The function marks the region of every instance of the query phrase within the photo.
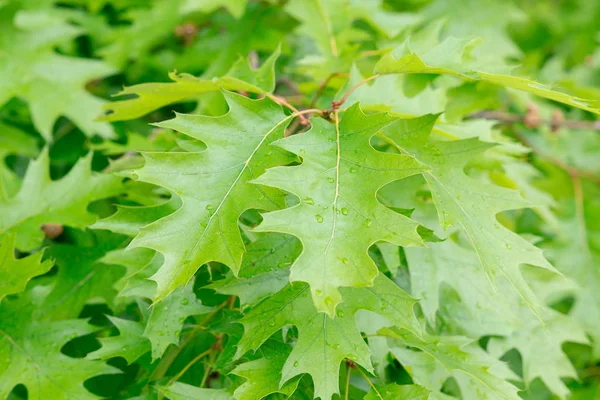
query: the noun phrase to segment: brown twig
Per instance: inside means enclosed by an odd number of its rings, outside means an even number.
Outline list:
[[[501,123],[506,124],[525,123],[526,116],[523,115],[507,113],[499,111],[481,111],[469,115],[469,118],[475,118],[492,120],[496,120]],[[594,121],[566,120],[562,120],[556,117],[555,117],[550,120],[540,120],[539,124],[547,124],[556,129],[556,127],[565,127],[571,129],[583,129],[600,131],[600,120]]]
[[[331,80],[337,77],[349,77],[349,74],[345,73],[337,72],[333,72],[335,73],[332,73],[325,79],[321,82],[318,89],[312,99],[309,107],[311,108],[315,107],[316,103],[320,97]]]
[[[357,88],[370,81],[378,78],[382,75],[381,74],[377,74],[366,78],[352,86],[342,97],[340,100],[332,102],[332,106],[330,112],[331,113],[332,113],[340,108],[345,102],[348,98]]]
[[[309,123],[308,119],[304,116],[304,112],[300,112],[297,108],[292,105],[284,98],[267,92],[265,95],[274,101],[283,106],[288,108],[294,112],[299,118],[300,119],[300,123],[304,125],[308,125]]]

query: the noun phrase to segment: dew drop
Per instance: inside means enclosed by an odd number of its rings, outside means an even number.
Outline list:
[[[315,217],[318,223],[322,223],[324,220],[323,216],[319,214],[318,213]]]
[[[334,183],[334,181],[335,181],[333,177],[328,177],[327,180],[329,183]]]
[[[322,291],[317,289],[316,291],[315,289],[315,293],[317,296],[322,294]]]
[[[342,263],[347,264],[349,263],[349,259],[347,258],[341,258]]]
[[[313,205],[314,205],[314,200],[310,197],[306,197],[304,200],[306,204]]]
[[[344,317],[344,311],[340,309],[338,309],[336,313],[338,317]]]
[[[340,345],[339,344],[335,344],[331,347],[334,349],[338,349]]]
[[[369,219],[367,219],[365,224],[368,228],[372,223],[373,222]]]
[[[341,213],[344,215],[348,215],[348,209],[344,207],[341,209]]]
[[[509,243],[505,243],[506,248],[508,249],[512,249],[512,247]]]
[[[185,318],[183,317],[182,317],[178,319],[179,323],[183,324],[185,322]]]
[[[354,167],[351,167],[349,170],[350,173],[354,173],[358,170]]]
[[[212,210],[213,208],[214,207],[210,204],[207,204],[205,208],[207,209],[205,210]]]
[[[293,365],[294,367],[298,367],[299,363],[298,361],[295,361]]]
[[[275,326],[275,322],[273,321],[271,321],[267,324],[272,327],[273,326]]]
[[[189,304],[189,300],[187,298],[183,298],[181,301],[182,306],[183,305],[185,305]]]

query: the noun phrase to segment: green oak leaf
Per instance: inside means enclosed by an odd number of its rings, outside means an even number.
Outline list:
[[[348,29],[350,24],[346,1],[342,0],[325,1],[323,0],[290,0],[286,6],[286,12],[303,23],[299,27],[299,33],[307,36],[314,40],[320,52],[324,55],[330,57],[335,57],[339,56],[340,50],[340,44],[339,42],[342,38],[342,33]]]
[[[16,233],[16,247],[20,250],[29,250],[40,246],[45,234],[39,229],[43,224],[52,223],[74,227],[83,228],[96,221],[96,216],[88,211],[87,206],[93,201],[109,197],[120,193],[122,187],[120,178],[110,175],[91,172],[92,153],[81,159],[77,163],[65,177],[55,181],[50,178],[48,149],[44,149],[36,160],[30,163],[18,193],[10,197],[0,196],[0,235],[12,232]]]
[[[394,383],[383,386],[376,385],[371,387],[371,389],[364,398],[364,400],[395,400],[399,399],[408,400],[430,400],[445,399],[449,400],[454,398],[452,397],[443,395],[442,393],[433,393],[427,389],[421,386],[412,384],[413,385],[400,385]]]
[[[371,84],[361,85],[351,92],[347,100],[341,108],[344,109],[349,105],[359,102],[363,110],[368,111],[387,111],[405,117],[413,117],[431,113],[438,113],[444,111],[447,102],[444,90],[440,88],[434,89],[428,86],[418,93],[414,95],[408,96],[404,88],[406,83],[407,77],[400,75],[381,76]],[[341,97],[352,87],[365,79],[356,66],[353,66],[348,80],[344,86],[339,92],[337,97]]]
[[[197,97],[204,93],[218,92],[222,89],[232,91],[243,91],[262,94],[272,92],[275,88],[275,63],[280,54],[280,50],[278,48],[263,64],[259,69],[252,70],[247,60],[243,58],[237,61],[225,75],[216,79],[198,78],[188,74],[169,73],[169,77],[174,82],[166,83],[144,83],[128,87],[115,96],[136,95],[136,98],[117,101],[104,105],[105,113],[102,119],[108,121],[115,121],[135,119],[166,105],[183,101]]]
[[[128,301],[127,297],[144,297],[150,299],[154,296],[156,286],[154,282],[148,279],[159,268],[163,261],[161,256],[152,250],[143,248],[136,248],[132,249],[116,249],[105,254],[98,262],[108,265],[119,265],[126,268],[125,274],[113,285],[118,291],[117,300],[122,301]]]
[[[526,207],[531,205],[521,197],[518,191],[506,189],[492,184],[480,182],[467,176],[463,170],[469,160],[495,146],[491,143],[482,142],[475,138],[451,141],[437,141],[430,138],[431,130],[437,118],[437,115],[427,115],[413,120],[403,120],[401,124],[397,124],[386,134],[400,153],[412,155],[418,160],[431,168],[422,174],[429,185],[438,214],[440,225],[445,229],[452,225],[460,228],[466,232],[477,254],[480,263],[487,275],[492,286],[496,287],[495,280],[500,277],[506,278],[532,310],[539,316],[542,305],[524,279],[520,269],[521,264],[529,264],[552,271],[556,271],[544,257],[541,250],[499,223],[495,216],[502,211]]]
[[[179,198],[175,196],[173,198],[161,204],[144,206],[134,206],[116,205],[117,211],[112,215],[106,218],[100,220],[89,227],[92,229],[110,230],[112,232],[124,234],[133,236],[138,234],[143,227],[171,214],[181,207],[181,202]]]
[[[413,377],[414,382],[434,392],[439,392],[448,377],[454,377],[461,389],[464,398],[491,399],[520,399],[517,393],[518,389],[506,380],[507,377],[514,378],[514,374],[510,374],[507,367],[499,361],[495,360],[468,339],[460,337],[438,337],[427,335],[422,339],[417,338],[412,334],[405,331],[401,333],[386,328],[379,332],[394,338],[405,347],[391,347],[391,352],[403,365]]]
[[[22,384],[27,388],[28,399],[35,400],[54,399],[58,400],[87,399],[94,399],[98,397],[85,390],[83,382],[96,375],[118,373],[121,371],[103,363],[74,358],[65,355],[60,351],[64,344],[76,337],[91,334],[99,329],[82,320],[64,320],[52,322],[39,322],[34,316],[36,310],[43,302],[46,288],[35,287],[16,298],[6,298],[0,304],[0,377],[0,398],[8,398],[15,385]]]
[[[493,68],[481,64],[481,60],[473,60],[472,52],[477,40],[450,37],[440,42],[436,37],[430,37],[423,40],[408,41],[382,57],[375,67],[376,73],[384,75],[391,74],[435,74],[456,76],[468,81],[483,81],[503,87],[521,90],[545,98],[595,113],[600,115],[600,100],[583,99],[555,90],[550,86],[525,78],[493,72]],[[430,35],[437,36],[439,32],[435,31]],[[490,72],[485,72],[486,68]]]
[[[246,8],[248,0],[185,0],[183,4],[183,12],[198,11],[206,13],[212,12],[218,8],[223,7],[229,11],[235,18],[241,18]]]
[[[193,399],[212,400],[230,400],[231,396],[225,389],[215,389],[199,388],[195,386],[178,382],[175,382],[167,386],[157,386],[158,391],[169,399],[172,400],[189,400]]]
[[[175,212],[143,228],[130,246],[151,248],[163,254],[166,262],[152,279],[157,282],[158,287],[155,301],[161,300],[177,287],[186,284],[200,266],[210,261],[217,261],[229,266],[236,275],[239,269],[245,249],[238,225],[238,217],[248,209],[272,210],[283,206],[285,196],[279,189],[263,188],[249,182],[264,172],[266,168],[286,164],[294,160],[293,156],[268,144],[283,136],[285,127],[291,118],[283,113],[281,107],[269,99],[251,100],[236,94],[225,92],[230,109],[229,113],[220,117],[211,117],[196,115],[178,115],[174,119],[161,123],[160,126],[176,130],[206,143],[207,150],[197,153],[143,153],[147,164],[136,172],[140,180],[158,185],[168,189],[181,198],[182,206]]]
[[[220,293],[232,295],[239,297],[241,307],[247,307],[255,304],[264,298],[282,289],[288,283],[289,267],[301,252],[300,242],[293,236],[271,233],[259,235],[257,240],[246,246],[246,250],[238,276],[229,275],[224,279],[216,281],[205,287],[213,289]]]
[[[531,329],[514,330],[513,334],[503,339],[499,338],[493,338],[488,345],[491,352],[500,356],[513,348],[518,350],[523,360],[523,375],[525,382],[531,383],[537,378],[541,379],[551,391],[561,398],[568,398],[569,390],[561,378],[570,378],[577,379],[577,373],[569,360],[562,347],[565,342],[588,344],[588,340],[583,331],[572,318],[555,312],[553,318],[548,320],[544,326],[538,326]]]
[[[85,357],[89,360],[106,360],[116,357],[121,357],[125,358],[128,364],[131,364],[143,355],[151,350],[151,345],[149,340],[143,336],[144,329],[143,325],[137,322],[122,319],[110,316],[106,316],[119,331],[119,335],[99,339],[102,346],[100,349],[90,353]]]
[[[320,119],[313,118],[311,130],[300,135],[295,135],[276,142],[272,145],[296,154],[304,160],[300,166],[272,168],[253,182],[283,189],[294,194],[300,199],[300,203],[287,209],[264,214],[264,220],[255,230],[264,232],[271,231],[294,235],[302,241],[303,251],[291,267],[290,281],[301,281],[309,283],[313,299],[318,310],[334,316],[336,307],[342,300],[338,287],[351,287],[370,286],[378,273],[376,265],[368,255],[368,248],[377,241],[385,241],[401,246],[419,246],[423,243],[417,232],[418,224],[407,217],[388,209],[376,200],[376,192],[386,184],[423,171],[425,167],[411,156],[395,155],[374,150],[369,141],[373,135],[386,126],[394,123],[398,119],[386,114],[365,115],[356,104],[346,111],[339,125]]]
[[[262,399],[267,396],[274,393],[280,393],[286,396],[291,396],[297,389],[300,378],[300,375],[286,382],[280,387],[281,373],[283,367],[290,352],[289,346],[282,343],[278,343],[273,346],[266,346],[261,347],[261,351],[264,355],[264,357],[241,364],[231,371],[230,373],[246,379],[246,382],[239,386],[234,392],[233,397],[237,400],[251,400]]]
[[[58,270],[43,304],[38,307],[35,314],[39,320],[56,320],[74,318],[78,317],[85,305],[93,301],[98,304],[98,299],[102,299],[105,304],[112,308],[114,298],[117,293],[113,286],[123,276],[123,268],[116,265],[105,265],[100,262],[101,258],[108,252],[123,244],[124,237],[120,235],[95,234],[90,244],[78,243],[74,245],[61,243],[50,246],[46,251],[46,256],[53,258]]]
[[[152,344],[152,355],[153,361],[161,356],[170,344],[177,344],[181,330],[183,327],[185,320],[188,316],[204,314],[213,311],[213,308],[204,306],[196,297],[193,291],[193,287],[194,281],[185,286],[177,288],[169,296],[152,306],[152,311],[144,332],[144,336],[148,338]]]
[[[560,378],[575,378],[576,374],[562,347],[565,342],[588,344],[583,330],[572,318],[558,313],[546,307],[540,309],[544,325],[540,322],[518,295],[511,288],[510,283],[503,279],[497,281],[498,291],[494,291],[490,286],[480,266],[476,251],[459,246],[451,237],[441,243],[432,243],[426,252],[419,249],[405,249],[409,265],[413,294],[424,298],[420,303],[433,325],[440,304],[439,321],[447,321],[445,329],[466,334],[474,338],[489,335],[499,336],[492,339],[488,345],[490,352],[500,357],[513,348],[519,350],[523,361],[523,373],[525,382],[531,383],[538,377],[555,393],[563,397],[569,392]],[[545,271],[533,268],[527,271],[527,279],[534,287],[540,284],[553,283],[537,279],[533,273]],[[443,283],[451,286],[459,294],[462,305],[441,289]],[[551,274],[559,284],[563,278]],[[560,293],[558,286],[552,293]]]
[[[600,294],[597,289],[600,284],[600,272],[597,267],[600,263],[600,250],[598,246],[600,235],[596,222],[599,204],[597,194],[599,190],[589,187],[587,192],[588,200],[584,204],[582,217],[578,217],[574,201],[570,201],[565,210],[561,210],[557,238],[543,246],[549,257],[561,272],[578,284],[574,291],[575,303],[569,314],[575,318],[584,328],[593,341],[592,346],[594,357],[600,360]]]
[[[0,275],[2,278],[0,281],[0,301],[7,295],[15,294],[23,291],[31,278],[48,272],[54,263],[50,260],[46,260],[42,262],[43,251],[38,252],[17,260],[14,253],[15,249],[15,234],[10,234],[0,238]]]
[[[244,326],[245,333],[238,346],[237,357],[241,356],[250,350],[256,350],[273,334],[287,325],[295,325],[298,329],[299,338],[283,367],[280,385],[305,372],[311,375],[315,388],[315,398],[330,399],[335,393],[339,393],[338,378],[341,362],[345,359],[350,359],[368,370],[372,371],[369,349],[356,326],[355,315],[359,310],[368,310],[384,316],[394,325],[420,334],[420,327],[413,313],[413,305],[417,302],[382,274],[375,279],[374,287],[341,289],[345,301],[338,308],[334,319],[316,309],[309,295],[309,287],[305,284],[290,285],[253,308],[240,321]]]
[[[28,11],[20,10],[20,5],[16,2],[10,6],[0,9],[0,107],[14,97],[23,98],[29,105],[32,119],[36,128],[47,141],[51,141],[53,125],[60,116],[66,116],[85,133],[89,136],[96,134],[106,137],[115,136],[112,127],[108,124],[94,121],[104,101],[92,95],[85,90],[85,85],[90,81],[106,77],[116,72],[114,68],[98,60],[71,57],[60,55],[53,50],[55,46],[65,41],[73,39],[81,33],[80,29],[72,25],[52,23],[50,17],[47,24],[39,23],[44,20],[32,15],[28,19]],[[14,21],[21,22],[17,27]]]
[[[17,155],[27,157],[35,157],[38,153],[37,139],[14,126],[5,124],[0,121],[0,198],[5,197],[11,197],[18,192],[21,181],[18,175],[6,165],[6,157],[13,155]]]

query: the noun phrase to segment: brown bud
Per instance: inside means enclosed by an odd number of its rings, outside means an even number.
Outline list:
[[[51,224],[45,224],[41,226],[41,229],[44,233],[47,238],[52,239],[56,238],[62,234],[64,230],[64,229],[63,225],[49,223]]]
[[[177,26],[174,31],[175,35],[176,36],[183,39],[185,47],[191,45],[198,31],[198,27],[195,23],[188,22],[187,23]]]
[[[564,116],[562,112],[559,110],[554,110],[552,114],[551,123],[551,129],[552,133],[557,133],[560,128],[564,120]]]
[[[536,128],[541,124],[542,120],[538,109],[535,105],[531,104],[527,106],[528,110],[524,118],[524,122],[525,126],[532,129]]]

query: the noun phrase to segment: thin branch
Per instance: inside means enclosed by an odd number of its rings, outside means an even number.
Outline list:
[[[525,123],[526,116],[523,115],[507,113],[499,111],[481,111],[469,115],[470,118],[477,118],[482,119],[495,120],[501,123],[506,124]],[[559,120],[555,118],[550,120],[540,120],[540,124],[546,124],[552,127],[565,127],[571,129],[580,129],[600,131],[600,120],[594,121],[566,120]]]
[[[267,92],[265,95],[267,97],[281,105],[288,108],[294,112],[294,114],[297,114],[303,124],[308,124],[308,120],[304,116],[297,108],[292,105],[284,98]]]
[[[374,75],[364,79],[351,87],[343,96],[340,100],[332,102],[332,106],[330,112],[333,112],[341,107],[352,93],[359,87],[365,84],[370,81],[378,78],[383,75],[379,74],[375,74],[377,75]]]
[[[345,400],[348,400],[349,398],[349,394],[350,378],[352,370],[352,369],[347,363],[346,365],[346,373],[347,373],[345,389]]]
[[[205,317],[200,324],[195,327],[178,346],[172,346],[167,353],[161,360],[156,368],[150,376],[150,380],[158,380],[164,376],[183,348],[201,331],[206,329],[206,324],[212,320],[222,309],[230,304],[228,299],[217,307],[217,308]]]
[[[529,148],[532,152],[536,154],[542,158],[564,170],[571,176],[576,176],[584,178],[589,180],[595,183],[600,185],[600,176],[597,176],[589,172],[581,170],[568,164],[560,159],[552,156],[544,152],[535,146],[523,135],[517,132],[514,132],[518,140],[524,145]]]
[[[186,371],[190,368],[199,360],[209,354],[213,351],[212,347],[201,353],[188,363],[178,374],[174,376],[169,380],[169,384],[170,384],[176,381],[184,375]]]
[[[371,380],[360,368],[356,368],[359,372],[369,384],[374,391],[378,397],[379,399],[384,400],[383,396],[380,393]]]
[[[321,82],[318,89],[312,99],[309,107],[311,108],[315,107],[316,103],[328,85],[331,80],[337,77],[349,77],[349,74],[345,73],[336,72],[332,73],[325,79]]]
[[[307,114],[317,114],[322,115],[324,111],[312,108],[303,110],[299,110],[288,102],[287,100],[279,96],[269,93],[264,94],[274,101],[283,106],[288,108],[293,111],[292,117],[299,117],[301,125],[310,125],[309,119],[304,116]]]

